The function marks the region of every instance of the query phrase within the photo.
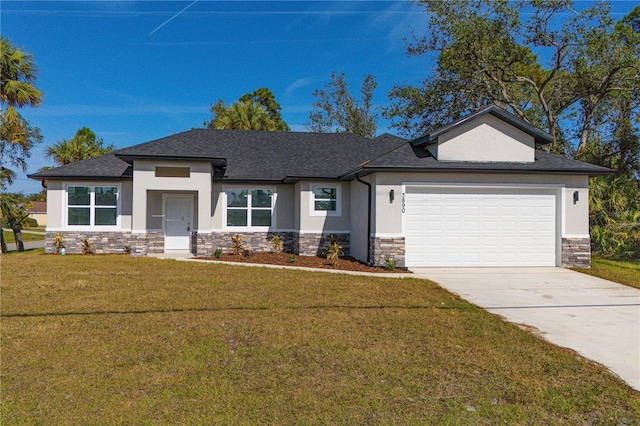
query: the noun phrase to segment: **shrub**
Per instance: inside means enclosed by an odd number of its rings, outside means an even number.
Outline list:
[[[55,236],[53,241],[54,243],[55,252],[58,253],[60,253],[60,251],[63,247],[64,249],[64,239],[59,232]]]
[[[295,261],[295,256],[294,254],[290,254],[287,260],[289,264],[290,263],[294,263]]]
[[[82,244],[82,250],[84,255],[94,254],[93,248],[88,238],[85,238],[81,240]]]
[[[23,223],[23,227],[27,228],[38,227],[38,223],[36,219],[30,218],[26,218]]]
[[[386,270],[392,271],[396,269],[396,264],[397,266],[396,260],[387,256],[385,256],[384,261],[385,265],[384,266]]]
[[[339,241],[335,235],[330,235],[328,245],[326,252],[326,258],[334,265],[336,265],[339,257],[342,253],[343,255],[342,246]]]
[[[247,258],[250,258],[251,256],[251,251],[247,249],[244,249],[242,252],[243,256]]]
[[[222,248],[217,248],[214,252],[214,256],[216,259],[220,259],[222,254]]]
[[[244,247],[242,243],[243,239],[240,235],[236,235],[231,237],[232,243],[231,250],[234,255],[237,255],[244,251]]]
[[[270,244],[273,249],[276,253],[280,253],[282,250],[283,246],[283,242],[282,238],[278,235],[274,235],[269,241]]]

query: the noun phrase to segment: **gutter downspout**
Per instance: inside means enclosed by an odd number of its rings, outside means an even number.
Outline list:
[[[365,181],[361,180],[356,172],[355,178],[357,181],[367,186],[368,188],[368,203],[367,226],[367,264],[371,265],[371,221],[372,199],[372,188],[371,184]]]

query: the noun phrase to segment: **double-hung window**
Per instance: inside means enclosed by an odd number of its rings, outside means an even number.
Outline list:
[[[340,215],[340,185],[313,185],[311,189],[311,209],[312,215]]]
[[[117,222],[118,186],[67,186],[67,226],[89,226],[93,227],[110,226],[116,226]]]
[[[229,227],[268,227],[272,225],[274,197],[273,191],[268,189],[229,189],[225,190],[226,198],[227,225]]]

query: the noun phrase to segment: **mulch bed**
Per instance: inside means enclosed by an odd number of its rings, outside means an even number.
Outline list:
[[[408,271],[399,269],[389,270],[379,267],[372,267],[351,257],[340,257],[335,265],[323,257],[317,256],[303,256],[293,255],[286,253],[258,252],[252,252],[248,257],[241,254],[237,255],[226,253],[221,254],[220,258],[211,257],[205,258],[208,260],[217,260],[230,262],[292,266],[351,271],[381,273],[409,273]],[[291,263],[290,259],[294,260]]]

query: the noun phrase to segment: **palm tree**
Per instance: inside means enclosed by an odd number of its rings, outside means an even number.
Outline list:
[[[26,160],[30,154],[30,150],[34,144],[40,142],[42,138],[37,128],[31,127],[27,121],[18,113],[17,108],[38,106],[41,102],[43,94],[34,84],[37,78],[37,69],[32,56],[16,47],[9,39],[0,36],[0,162],[0,188],[3,192],[0,196],[0,221],[9,223],[13,230],[18,251],[23,251],[24,247],[21,232],[21,223],[24,219],[24,209],[20,210],[19,206],[4,191],[7,184],[11,184],[15,176],[15,172],[5,166],[4,161],[19,169],[26,170]],[[6,245],[3,237],[0,237],[0,244],[2,251],[6,252]]]
[[[0,131],[1,144],[0,149],[3,155],[3,160],[7,157],[12,165],[26,171],[26,164],[25,160],[29,155],[30,148],[41,139],[38,129],[30,127],[18,112],[16,108],[21,108],[26,106],[37,107],[41,102],[42,92],[34,86],[37,76],[37,69],[31,55],[22,51],[12,44],[7,38],[0,36],[0,113],[2,120]],[[0,183],[10,182],[14,172],[3,167]]]
[[[68,164],[82,160],[92,158],[110,152],[115,148],[111,145],[105,146],[102,138],[97,138],[94,132],[86,127],[82,127],[76,133],[74,137],[68,140],[63,140],[47,148],[46,152],[47,156],[53,158],[56,163],[60,165]]]
[[[277,122],[273,120],[264,107],[252,100],[239,101],[233,104],[211,122],[211,127],[215,129],[264,130],[272,131],[281,130]]]

